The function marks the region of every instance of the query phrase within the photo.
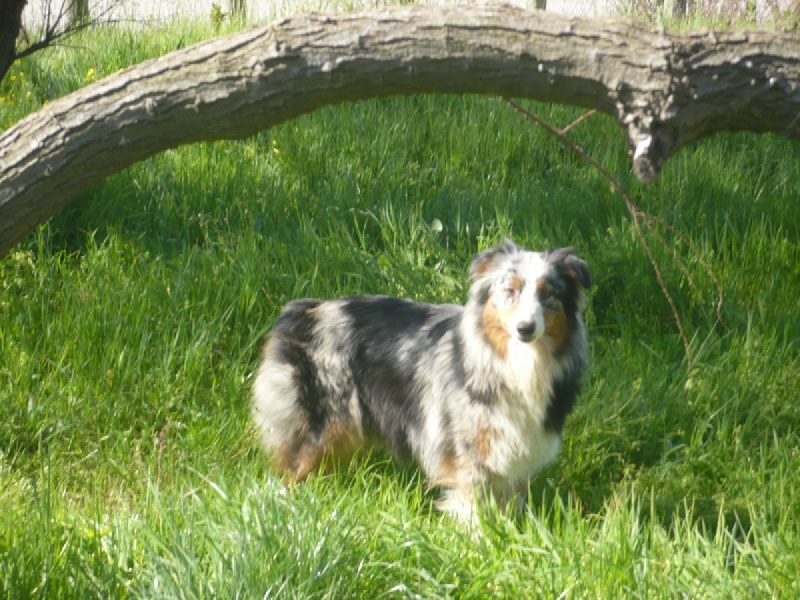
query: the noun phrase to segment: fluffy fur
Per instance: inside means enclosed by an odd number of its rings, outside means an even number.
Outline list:
[[[290,481],[301,480],[328,459],[348,459],[365,443],[383,442],[398,457],[414,458],[432,485],[444,488],[437,506],[462,520],[474,519],[476,502],[492,496],[500,506],[523,506],[530,478],[556,455],[565,418],[572,408],[587,359],[587,335],[581,315],[590,278],[586,264],[567,248],[534,253],[509,242],[481,253],[471,262],[469,298],[465,306],[427,304],[380,296],[354,297],[325,301],[306,299],[289,302],[273,326],[254,385],[253,416],[276,471]]]

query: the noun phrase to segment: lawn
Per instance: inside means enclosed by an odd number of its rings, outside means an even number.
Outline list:
[[[690,343],[687,355],[667,300],[621,198],[595,170],[495,97],[421,96],[377,100],[326,108],[243,141],[191,145],[159,154],[97,185],[0,260],[0,589],[5,597],[535,598],[788,598],[800,596],[800,202],[800,144],[770,135],[720,135],[681,152],[667,164],[658,182],[646,187],[633,180],[622,134],[608,117],[594,116],[568,134],[621,180],[639,207],[669,224],[645,231]],[[589,264],[594,278],[587,313],[592,360],[575,413],[568,418],[559,459],[533,482],[529,510],[515,522],[489,509],[482,517],[482,535],[473,535],[433,510],[436,490],[428,490],[419,472],[378,453],[287,490],[269,471],[249,419],[249,390],[261,342],[284,303],[295,298],[378,293],[436,302],[464,302],[470,258],[508,235],[532,249],[571,245]],[[116,70],[214,34],[207,24],[181,24],[151,31],[106,30],[18,63],[0,87],[0,128],[51,100]],[[582,113],[569,107],[524,103],[547,121],[562,127]],[[718,319],[718,282],[724,301]]]

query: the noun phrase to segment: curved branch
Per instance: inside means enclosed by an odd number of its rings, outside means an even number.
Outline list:
[[[784,33],[747,31],[670,33],[619,20],[572,17],[505,6],[413,6],[339,15],[305,15],[200,44],[139,64],[50,103],[0,135],[0,255],[90,186],[136,162],[165,149],[196,141],[242,138],[326,105],[379,96],[422,93],[473,93],[542,100],[593,108],[614,116],[626,132],[637,176],[644,181],[655,180],[664,161],[688,143],[722,130],[774,131],[800,138],[800,37]]]

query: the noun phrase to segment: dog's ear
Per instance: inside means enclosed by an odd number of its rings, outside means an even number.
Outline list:
[[[591,288],[592,283],[588,267],[586,262],[578,257],[573,253],[571,248],[559,248],[547,251],[547,258],[564,273],[575,281],[579,285],[585,289]]]
[[[568,273],[585,289],[589,289],[592,284],[591,276],[586,262],[574,255],[570,255],[567,260],[567,264],[569,268]]]
[[[521,250],[522,249],[507,237],[501,245],[487,249],[477,255],[473,260],[470,266],[469,275],[471,280],[478,279],[495,266],[507,256]]]

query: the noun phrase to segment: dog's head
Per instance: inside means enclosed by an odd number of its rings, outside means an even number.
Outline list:
[[[502,245],[488,249],[476,256],[470,267],[470,302],[476,302],[480,305],[481,325],[489,342],[502,357],[507,356],[509,340],[515,340],[528,344],[535,344],[545,336],[550,340],[553,351],[557,353],[564,345],[577,324],[585,301],[583,291],[591,286],[591,279],[586,263],[572,253],[570,248],[552,249],[542,253],[528,251],[507,239]]]

